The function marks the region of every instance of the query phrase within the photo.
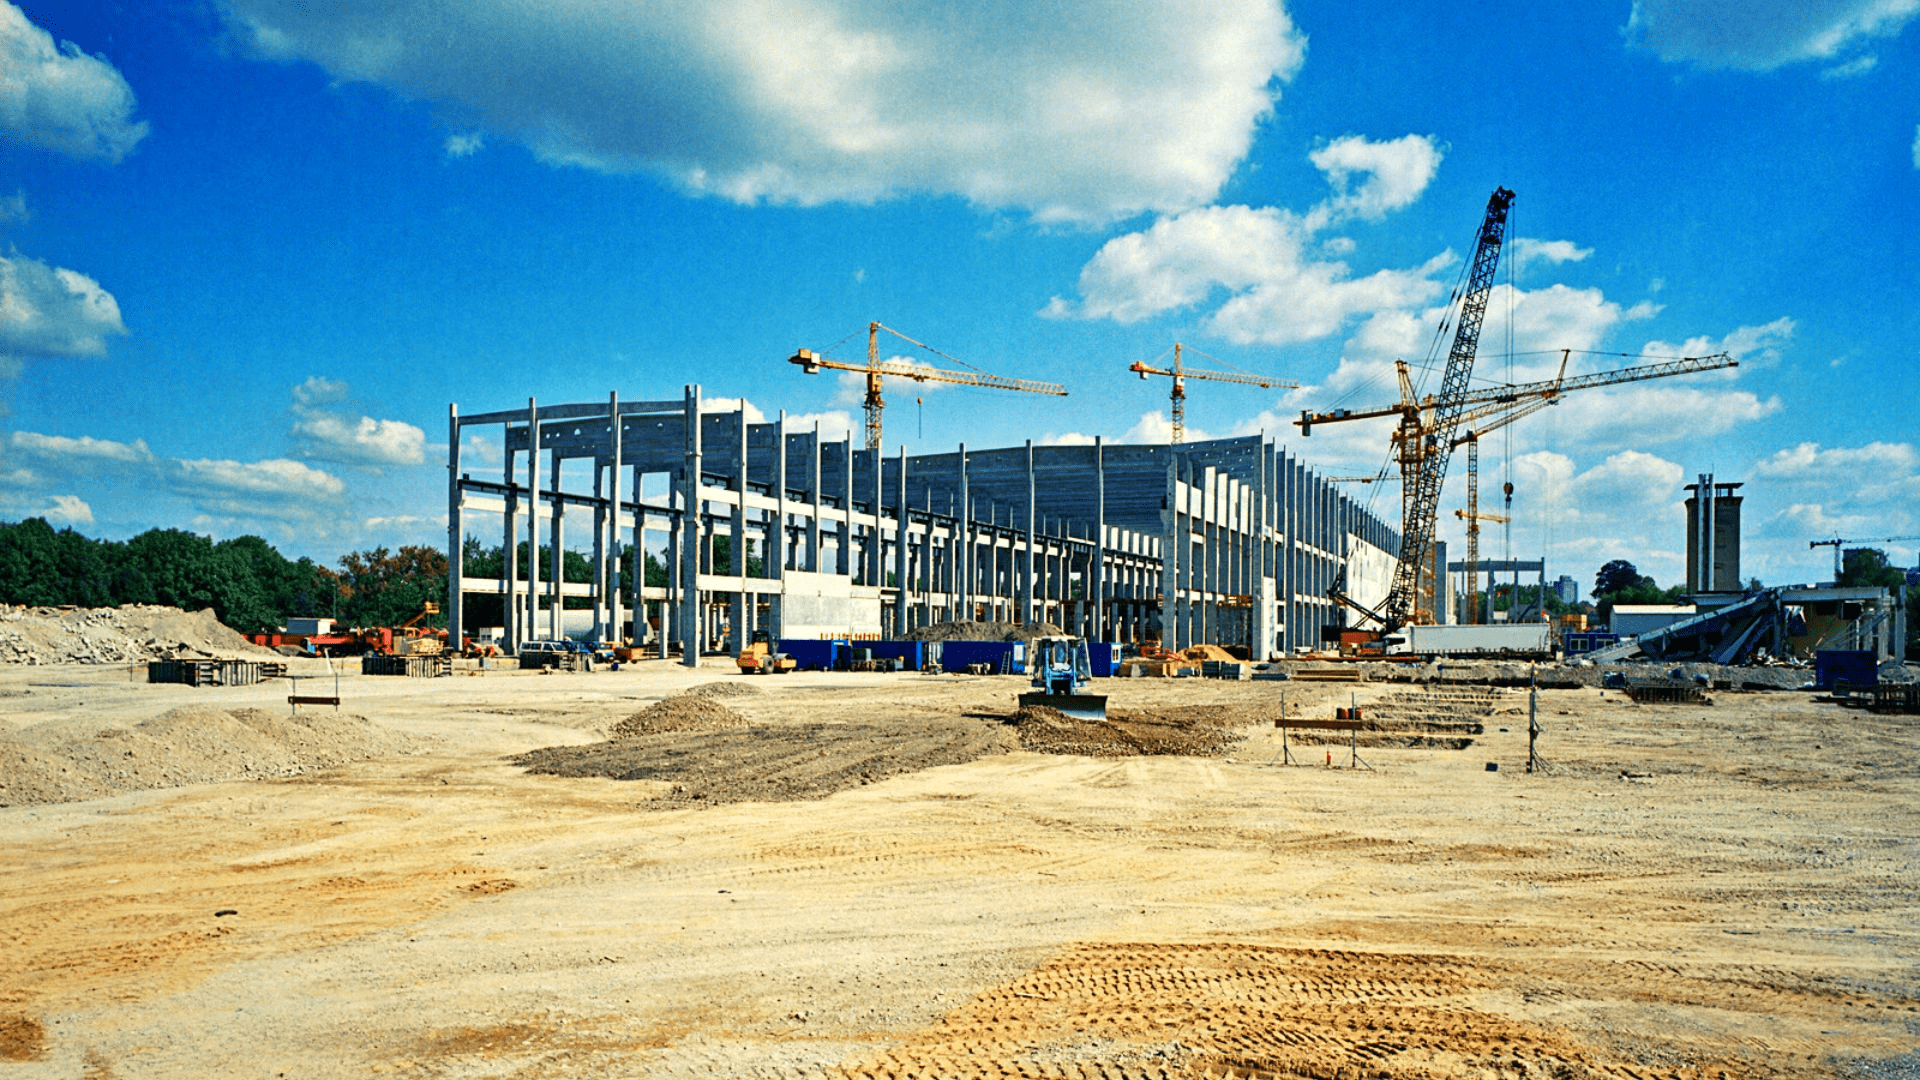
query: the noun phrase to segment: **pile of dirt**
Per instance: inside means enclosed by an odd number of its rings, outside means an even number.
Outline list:
[[[1246,738],[1245,728],[1259,718],[1244,710],[1206,706],[1196,706],[1110,712],[1106,721],[1078,719],[1046,706],[1023,706],[1015,715],[1014,722],[1021,747],[1037,753],[1102,757],[1165,755],[1214,757],[1224,755]]]
[[[737,681],[718,681],[697,685],[681,692],[678,696],[704,698],[721,698],[755,696],[762,693],[760,688],[749,683]]]
[[[922,626],[908,633],[907,641],[997,641],[1024,642],[1043,636],[1058,636],[1066,633],[1062,628],[1047,622],[1014,623],[993,621],[955,621]]]
[[[961,716],[864,723],[817,723],[770,725],[748,729],[663,731],[584,746],[550,747],[520,755],[512,761],[537,774],[657,782],[652,807],[667,808],[753,801],[790,801],[823,798],[839,791],[930,768],[963,763],[1015,748],[1006,726]],[[669,698],[662,705],[699,699]]]
[[[667,698],[635,713],[614,725],[608,732],[610,739],[621,740],[672,732],[715,731],[746,727],[751,723],[743,716],[705,696],[696,696],[690,693]]]
[[[0,742],[0,807],[68,802],[143,790],[240,779],[283,777],[334,767],[375,756],[410,752],[416,745],[412,739],[358,716],[312,711],[293,717],[255,709],[227,710],[191,707],[176,709],[128,728],[108,727],[86,736],[28,730]]]
[[[118,608],[0,608],[0,664],[41,665],[68,663],[99,664],[131,663],[174,656],[193,657],[254,658],[274,656],[274,652],[253,645],[218,620],[211,608],[192,613],[166,606],[131,605]]]

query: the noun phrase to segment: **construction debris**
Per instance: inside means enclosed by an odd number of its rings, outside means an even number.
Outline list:
[[[0,664],[42,665],[66,663],[97,664],[135,663],[177,657],[242,658],[275,657],[275,652],[249,644],[241,635],[220,623],[212,609],[190,612],[158,605],[130,605],[118,608],[0,607]]]

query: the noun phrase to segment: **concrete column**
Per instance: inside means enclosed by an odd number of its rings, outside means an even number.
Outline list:
[[[447,649],[457,652],[462,648],[462,629],[464,622],[463,591],[463,555],[464,533],[461,487],[461,431],[456,403],[449,406],[448,569],[448,583],[446,613],[449,632]]]
[[[904,638],[909,630],[909,612],[912,602],[912,581],[909,575],[909,558],[910,548],[909,533],[910,517],[907,498],[907,458],[904,444],[897,453],[895,562],[895,576],[897,587],[896,615],[894,627],[897,638]]]
[[[628,572],[632,597],[632,640],[636,646],[646,642],[650,628],[647,624],[648,610],[644,596],[646,547],[645,515],[641,467],[637,464],[632,467],[632,500],[634,504],[632,534],[632,540],[628,554],[630,561]]]
[[[836,573],[843,575],[853,575],[858,567],[853,555],[853,443],[851,432],[843,444],[843,451],[838,467],[841,477],[842,507],[843,515],[838,527],[838,549],[836,555]]]
[[[866,452],[872,468],[872,488],[871,519],[869,525],[869,541],[865,553],[865,578],[876,588],[885,589],[885,575],[883,515],[883,494],[884,484],[882,474],[883,457],[881,449],[875,448]]]
[[[563,536],[565,505],[562,495],[561,480],[562,457],[557,448],[551,455],[549,583],[548,603],[549,613],[549,636],[556,639],[564,637],[562,612],[563,608],[564,556]]]
[[[1108,581],[1106,555],[1107,541],[1105,517],[1104,452],[1103,438],[1096,435],[1094,443],[1095,516],[1093,534],[1095,542],[1089,561],[1086,595],[1091,606],[1091,634],[1103,640],[1113,640],[1106,630]]]
[[[809,497],[811,501],[811,515],[808,527],[808,548],[806,570],[817,573],[825,570],[822,555],[822,467],[821,440],[819,424],[816,420],[809,447]]]
[[[623,614],[620,593],[620,569],[622,564],[621,485],[623,430],[617,392],[612,392],[609,399],[610,437],[608,476],[608,529],[605,547],[606,566],[599,579],[604,582],[606,594],[607,625],[602,633],[605,638],[617,640],[623,639]],[[636,608],[640,607],[636,588]]]
[[[1182,645],[1179,596],[1183,544],[1175,542],[1181,533],[1182,523],[1177,455],[1170,453],[1167,466],[1163,516],[1161,615],[1162,647],[1175,650]]]
[[[1015,589],[1015,596],[1018,612],[1014,621],[1022,623],[1032,621],[1037,617],[1034,591],[1036,571],[1035,549],[1036,533],[1035,524],[1036,500],[1033,445],[1030,439],[1026,441],[1025,468],[1025,527],[1024,550],[1018,562],[1020,576]]]
[[[589,459],[592,469],[593,524],[591,560],[592,565],[593,637],[594,641],[604,641],[613,637],[608,631],[606,600],[609,577],[607,559],[607,506],[605,498],[605,467],[598,455]]]
[[[776,642],[784,636],[784,578],[788,554],[787,465],[786,413],[782,410],[778,414],[774,461],[775,493],[776,505],[774,526],[769,533],[769,550],[766,557],[766,565],[776,584],[769,600],[769,637]]]
[[[684,667],[698,668],[704,637],[704,608],[698,582],[702,546],[702,471],[701,388],[695,384],[686,386],[684,404],[686,444],[681,486],[683,494],[679,532],[680,580],[679,608]]]
[[[527,543],[529,548],[526,632],[529,638],[539,639],[540,569],[538,564],[539,546],[540,493],[539,474],[540,470],[541,428],[534,399],[529,397],[529,445],[528,456],[530,505],[528,518]]]
[[[959,582],[959,609],[955,617],[959,620],[972,620],[974,615],[975,556],[972,505],[969,484],[966,445],[963,441],[958,448],[959,488],[959,556],[955,569]]]
[[[737,428],[732,465],[734,472],[732,483],[734,502],[730,533],[732,557],[732,571],[738,582],[734,597],[730,622],[729,651],[737,655],[750,641],[750,614],[752,599],[747,590],[747,558],[746,498],[749,474],[748,461],[748,427],[743,397],[737,407],[735,420]]]
[[[519,628],[522,611],[517,590],[519,577],[517,560],[519,491],[516,482],[516,455],[508,443],[504,455],[504,481],[508,490],[505,501],[503,551],[502,615],[505,637],[504,647],[509,653],[516,652],[523,638]],[[510,435],[512,425],[503,423],[503,432]]]

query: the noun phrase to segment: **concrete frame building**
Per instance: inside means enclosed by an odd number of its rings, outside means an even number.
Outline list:
[[[956,620],[1048,621],[1095,640],[1246,645],[1257,658],[1320,642],[1322,625],[1346,623],[1346,613],[1325,595],[1344,569],[1348,594],[1374,607],[1385,598],[1398,545],[1397,533],[1264,435],[1177,445],[1021,446],[914,456],[888,455],[813,431],[787,431],[785,418],[752,424],[741,404],[715,412],[689,384],[679,400],[546,405],[466,416],[449,413],[449,627],[465,627],[468,595],[491,594],[503,598],[505,645],[565,634],[572,616],[590,617],[593,638],[630,638],[668,656],[670,643],[692,642],[682,661],[696,667],[703,649],[741,647],[757,628],[776,638],[896,638],[921,625]],[[479,515],[497,516],[504,552],[550,550],[525,575],[511,556],[500,579],[470,578],[463,567],[462,543]],[[561,581],[568,523],[590,519],[592,581]],[[472,479],[462,465],[462,444],[477,436],[502,448],[504,460],[498,480]],[[714,540],[725,536],[731,552],[759,555],[759,575],[748,576],[744,557],[716,566]],[[622,579],[637,583],[647,615],[633,620],[620,608]],[[663,552],[667,584],[644,586],[644,551]],[[586,597],[588,611],[563,613],[566,597]]]

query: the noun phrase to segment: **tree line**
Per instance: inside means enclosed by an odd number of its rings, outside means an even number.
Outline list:
[[[223,623],[243,633],[277,629],[293,617],[328,617],[346,625],[395,625],[419,613],[426,602],[443,603],[447,595],[445,554],[430,547],[409,545],[349,553],[333,568],[304,557],[289,560],[264,539],[251,535],[220,541],[178,529],[153,529],[125,541],[90,539],[69,527],[56,531],[41,517],[13,523],[0,522],[0,603],[16,605],[102,607],[151,604],[197,610],[212,608]]]
[[[417,545],[354,551],[329,567],[306,557],[289,560],[263,538],[251,535],[220,541],[178,529],[153,529],[125,541],[91,539],[68,527],[56,531],[44,518],[34,517],[16,523],[0,522],[0,602],[8,605],[103,607],[154,603],[194,611],[211,608],[224,624],[244,633],[278,630],[292,617],[325,617],[347,626],[393,626],[412,618],[431,602],[442,614],[421,618],[415,625],[445,626],[448,560],[440,549]],[[502,545],[488,546],[469,536],[463,544],[463,564],[468,577],[499,578],[505,566]],[[469,626],[501,624],[500,597],[473,594],[468,598]],[[583,552],[563,551],[563,581],[591,582],[592,564]],[[653,552],[646,553],[644,573],[650,586],[665,585],[667,572]],[[726,537],[715,540],[714,563],[723,569],[731,563]],[[521,581],[529,570],[528,545],[522,540],[515,552]],[[538,557],[543,578],[550,571],[551,549],[542,545]],[[632,610],[632,583],[622,576],[622,605]],[[568,597],[568,607],[590,606],[588,597]],[[758,560],[749,547],[749,573],[756,572]]]

